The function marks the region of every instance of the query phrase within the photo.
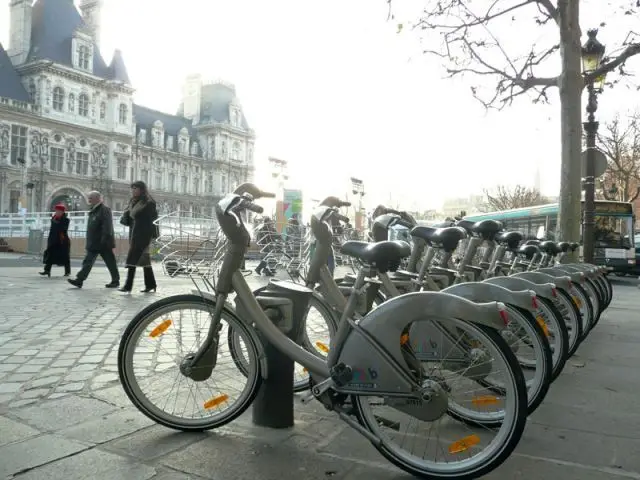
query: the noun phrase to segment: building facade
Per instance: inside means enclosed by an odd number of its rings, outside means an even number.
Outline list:
[[[101,0],[82,0],[78,11],[71,0],[24,0],[12,0],[10,7],[10,43],[7,51],[0,44],[0,214],[26,211],[47,211],[62,201],[72,210],[87,209],[86,193],[92,189],[102,192],[108,204],[118,211],[127,205],[132,180],[146,181],[162,213],[179,211],[210,215],[216,200],[243,182],[252,180],[254,171],[253,157],[255,134],[248,124],[232,84],[221,81],[206,82],[198,75],[188,77],[185,83],[182,102],[176,115],[164,113],[136,104],[132,98],[134,93],[121,52],[117,50],[108,65],[101,56],[99,46]]]

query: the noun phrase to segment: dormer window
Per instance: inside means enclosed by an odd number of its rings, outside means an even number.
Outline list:
[[[85,70],[89,70],[91,63],[91,53],[89,47],[85,45],[79,45],[77,50],[78,58],[78,68]]]
[[[166,147],[169,150],[173,150],[174,148],[174,137],[170,135],[171,136],[167,136]]]
[[[120,104],[119,109],[119,123],[125,125],[127,124],[128,118],[128,110],[126,105],[124,104]]]

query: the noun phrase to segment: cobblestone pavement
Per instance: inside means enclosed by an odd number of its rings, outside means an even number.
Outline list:
[[[39,278],[37,266],[5,267],[5,262],[0,271],[0,478],[39,479],[174,479],[201,478],[218,479],[245,478],[278,479],[292,473],[308,479],[401,479],[408,478],[385,462],[364,439],[315,405],[296,405],[296,427],[281,432],[252,426],[250,412],[228,426],[211,433],[192,435],[176,433],[151,423],[133,408],[118,383],[116,358],[119,335],[135,313],[159,297],[191,290],[189,280],[159,277],[159,294],[138,294],[142,278],[131,296],[103,288],[108,279],[105,267],[98,264],[81,290],[69,286],[58,268],[52,278]],[[640,338],[640,297],[630,280],[616,284],[616,299],[599,324],[553,386],[543,406],[533,415],[516,454],[488,478],[565,479],[595,480],[627,478],[640,479],[640,434],[635,426],[640,422],[640,405],[636,398],[640,383],[637,369],[640,353],[636,346]]]

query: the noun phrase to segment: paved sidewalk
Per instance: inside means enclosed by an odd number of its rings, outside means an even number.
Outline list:
[[[296,426],[289,430],[276,431],[252,426],[250,411],[227,427],[203,434],[180,434],[151,423],[132,407],[117,381],[116,354],[120,334],[133,315],[145,305],[163,296],[190,290],[189,281],[160,277],[158,295],[124,295],[102,288],[108,279],[105,267],[98,265],[81,291],[70,287],[62,277],[38,278],[38,267],[0,268],[0,479],[163,479],[242,479],[281,480],[284,475],[308,479],[370,480],[411,478],[391,466],[360,436],[316,404],[296,405]],[[628,478],[640,480],[640,403],[637,399],[640,377],[637,373],[640,362],[640,298],[635,280],[617,280],[614,303],[551,389],[543,406],[532,416],[516,454],[486,479],[526,479],[603,480]]]

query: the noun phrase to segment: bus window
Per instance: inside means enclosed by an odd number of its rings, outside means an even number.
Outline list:
[[[630,236],[633,234],[632,230],[633,226],[632,217],[612,216],[606,216],[596,215],[595,236],[595,246],[598,248],[631,248]]]

